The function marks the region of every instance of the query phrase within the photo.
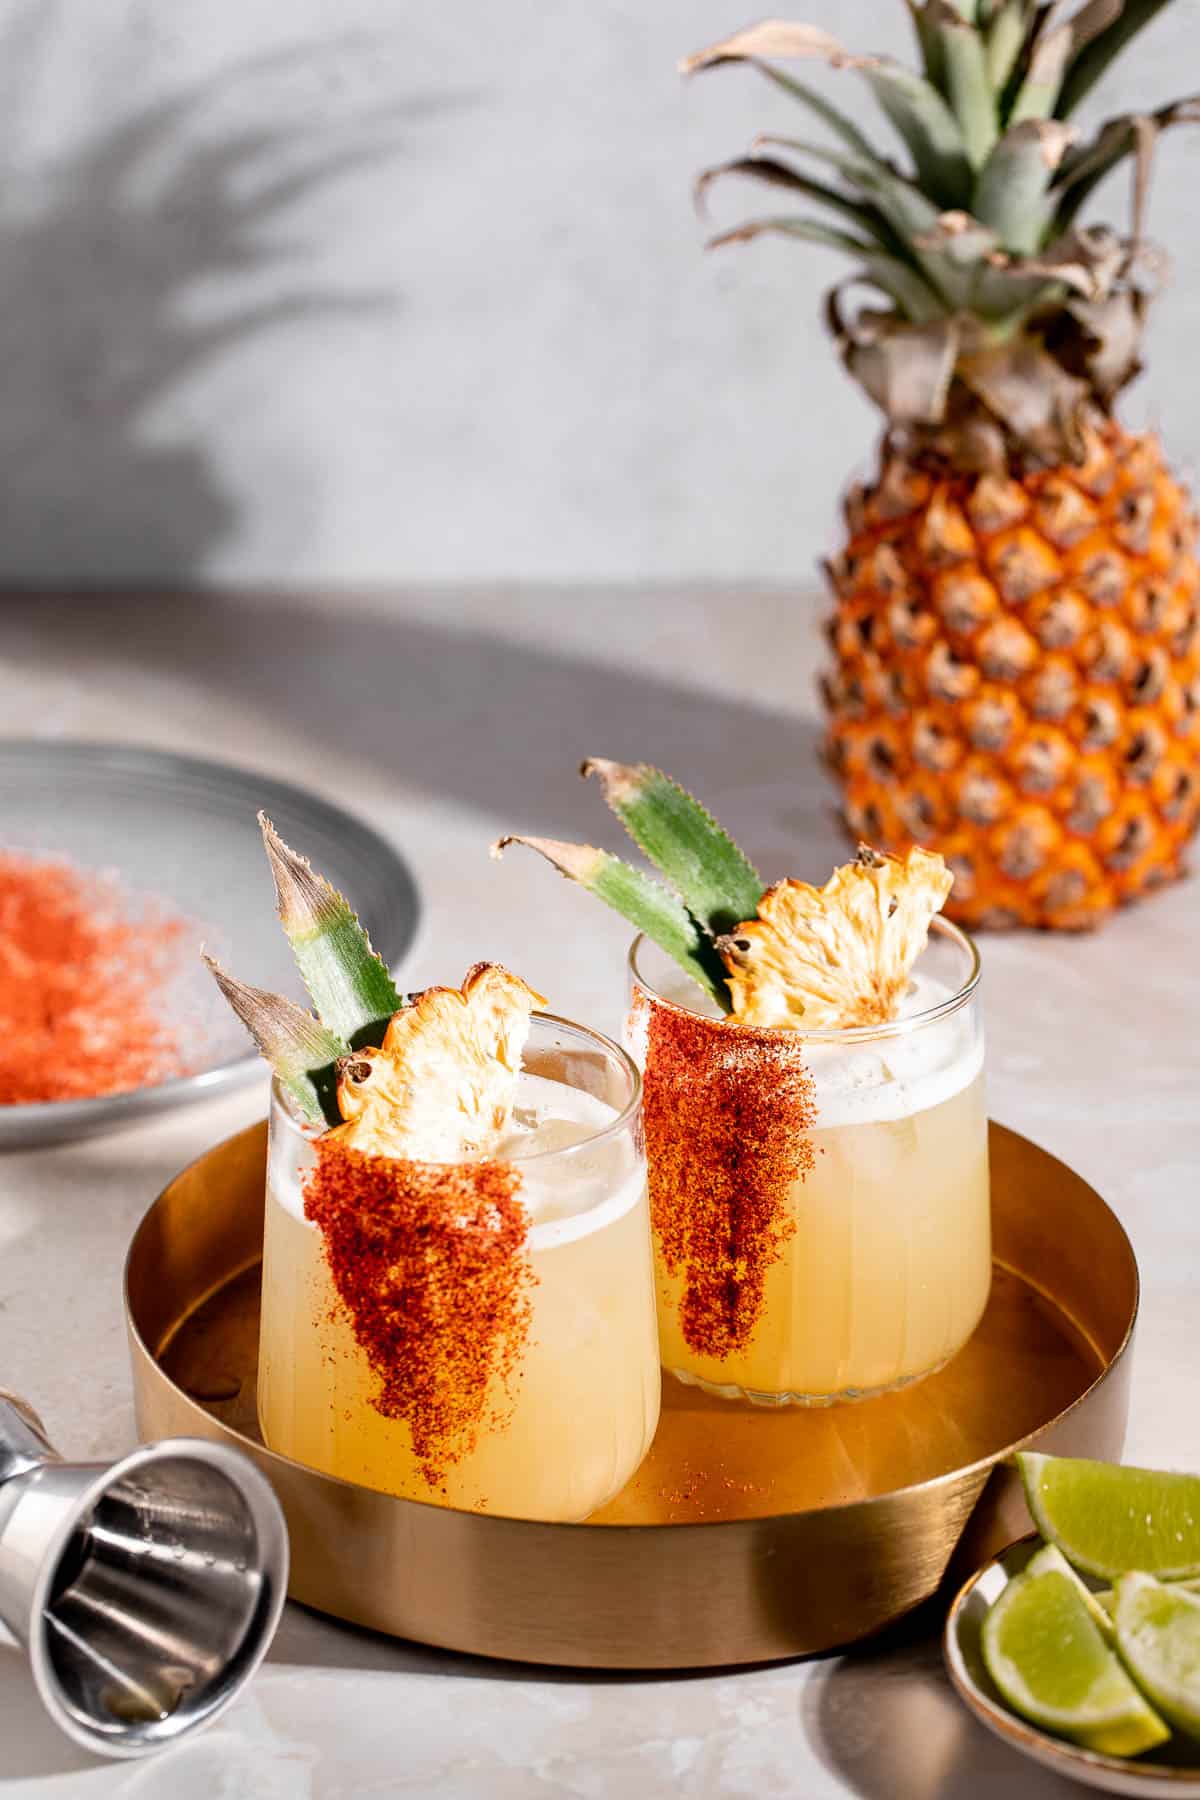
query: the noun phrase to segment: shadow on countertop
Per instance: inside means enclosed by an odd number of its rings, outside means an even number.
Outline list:
[[[755,1673],[766,1674],[773,1687],[795,1677],[797,1727],[816,1758],[847,1792],[864,1800],[1015,1800],[1069,1800],[1078,1788],[1049,1771],[1039,1769],[987,1734],[957,1699],[943,1669],[940,1644],[941,1604],[935,1600],[872,1642],[840,1654],[748,1669],[628,1672],[594,1671],[497,1662],[383,1637],[289,1605],[269,1661],[273,1666],[350,1671],[364,1674],[403,1674],[562,1687],[644,1686],[648,1717],[672,1710],[661,1690],[692,1682],[722,1683],[741,1677],[748,1681],[747,1698],[753,1697]]]
[[[847,847],[833,811],[833,792],[819,759],[819,728],[813,718],[688,684],[636,666],[617,666],[543,642],[520,642],[495,630],[455,626],[449,597],[445,624],[406,613],[300,596],[256,604],[251,596],[209,593],[97,593],[67,597],[53,593],[0,596],[5,660],[45,668],[69,650],[101,682],[106,664],[123,675],[137,671],[249,714],[332,753],[355,752],[384,783],[481,813],[507,829],[624,845],[595,788],[578,781],[579,759],[590,754],[649,761],[673,773],[718,809],[769,880],[787,872],[822,880]],[[562,589],[563,608],[604,605],[604,595],[584,589]],[[511,591],[496,591],[497,621],[518,602]],[[804,867],[795,868],[797,844],[804,847]]]
[[[859,1800],[1071,1800],[1082,1791],[1075,1784],[1038,1767],[990,1735],[971,1715],[956,1696],[942,1665],[939,1607],[935,1601],[875,1641],[819,1664],[802,1692],[801,1709],[805,1735],[816,1756]]]
[[[920,1626],[839,1657],[776,1666],[769,1679],[795,1682],[797,1727],[816,1757],[845,1792],[866,1800],[1069,1800],[1080,1789],[1028,1763],[989,1736],[960,1706],[942,1672],[938,1642],[926,1610]],[[300,1775],[301,1750],[276,1740],[252,1687],[224,1725],[197,1737],[179,1751],[132,1767],[94,1759],[60,1734],[42,1710],[24,1659],[15,1647],[0,1645],[0,1775],[4,1782],[74,1775],[71,1792],[149,1796],[216,1791],[216,1785],[195,1785],[183,1776],[205,1775],[224,1792],[237,1770],[261,1777],[265,1761],[252,1754],[256,1745],[279,1750],[289,1769]],[[287,1609],[267,1666],[279,1678],[292,1671],[305,1683],[318,1671],[353,1672],[366,1680],[411,1675],[519,1683],[527,1687],[641,1688],[646,1696],[633,1702],[652,1732],[675,1715],[664,1691],[692,1681],[724,1686],[730,1678],[746,1677],[748,1702],[755,1693],[752,1671],[708,1670],[682,1675],[591,1672],[492,1662],[389,1639],[330,1621],[291,1604]],[[397,1753],[402,1754],[405,1710],[421,1702],[410,1690],[389,1686],[387,1704],[396,1711]],[[330,1704],[317,1690],[305,1689],[310,1707]]]

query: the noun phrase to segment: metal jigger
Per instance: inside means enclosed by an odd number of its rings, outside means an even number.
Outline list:
[[[289,1546],[282,1512],[268,1482],[248,1460],[224,1446],[180,1437],[142,1447],[112,1465],[66,1463],[50,1447],[38,1418],[24,1403],[0,1389],[0,1616],[28,1651],[36,1688],[53,1719],[72,1738],[95,1753],[128,1758],[167,1747],[212,1720],[230,1703],[260,1662],[277,1627],[286,1592]]]

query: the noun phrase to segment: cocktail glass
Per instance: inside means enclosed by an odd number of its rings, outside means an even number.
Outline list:
[[[632,947],[626,1045],[641,1066],[662,1357],[665,1370],[720,1395],[770,1405],[821,1404],[876,1395],[935,1371],[962,1347],[983,1315],[991,1280],[988,1156],[977,951],[958,927],[935,917],[900,1017],[884,1025],[809,1033],[731,1024],[657,946],[640,936]]]
[[[440,1444],[429,1420],[381,1410],[381,1394],[404,1389],[410,1371],[383,1366],[359,1314],[338,1290],[323,1228],[305,1216],[305,1191],[318,1157],[315,1132],[296,1121],[276,1083],[271,1101],[258,1402],[263,1437],[272,1449],[331,1475],[401,1496],[503,1515],[551,1520],[581,1520],[618,1492],[642,1460],[658,1422],[660,1383],[638,1071],[620,1047],[588,1029],[536,1013],[518,1081],[514,1132],[497,1160],[528,1220],[520,1250],[525,1328],[504,1346],[479,1394],[466,1396],[473,1427]],[[456,1178],[478,1174],[478,1165],[404,1165],[422,1179],[425,1211],[444,1177],[448,1204],[441,1252],[434,1252],[419,1303],[449,1336],[434,1335],[420,1346],[424,1366],[411,1377],[462,1423],[464,1396],[439,1389],[440,1370],[428,1365],[441,1343],[449,1355],[474,1328],[482,1290],[466,1265],[455,1269],[456,1238],[467,1226],[454,1216]],[[413,1250],[401,1208],[391,1224],[411,1271]],[[401,1291],[388,1304],[407,1304]]]

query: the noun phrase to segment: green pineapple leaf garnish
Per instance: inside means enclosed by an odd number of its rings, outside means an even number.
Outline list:
[[[692,795],[659,770],[647,764],[629,765],[591,757],[581,765],[582,776],[598,775],[608,804],[634,840],[674,892],[606,850],[541,838],[509,835],[492,846],[496,856],[510,843],[521,843],[539,852],[562,874],[598,896],[666,952],[725,1011],[732,1009],[726,967],[715,940],[755,915],[764,890],[762,879],[736,844]]]
[[[406,1004],[347,900],[282,840],[269,819],[260,812],[259,821],[275,886],[280,919],[306,986],[323,1024],[352,1048],[378,1043],[389,1019]]]
[[[650,764],[627,765],[592,757],[581,765],[584,778],[594,774],[600,779],[605,800],[641,850],[676,891],[693,919],[714,939],[754,915],[766,885],[743,853],[700,803],[681,786]]]
[[[741,850],[694,797],[656,768],[588,758],[580,772],[599,775],[608,803],[676,894],[606,850],[537,837],[507,835],[491,847],[496,856],[510,843],[524,844],[542,855],[562,874],[598,896],[662,949],[737,1023],[806,1030],[879,1023],[894,1016],[913,962],[924,946],[930,921],[945,901],[953,879],[940,855],[913,846],[903,858],[882,854],[861,843],[855,861],[837,868],[822,889],[792,878],[767,887]]]
[[[727,1012],[731,1005],[724,967],[711,938],[678,899],[650,877],[603,849],[510,833],[492,845],[492,855],[498,858],[509,844],[521,844],[538,852],[563,875],[597,896],[658,945]]]

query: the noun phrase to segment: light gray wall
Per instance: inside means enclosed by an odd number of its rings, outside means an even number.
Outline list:
[[[736,0],[287,0],[0,0],[0,577],[276,582],[473,578],[556,579],[803,578],[830,534],[840,484],[869,455],[874,415],[837,370],[821,334],[819,297],[838,269],[827,253],[774,242],[706,257],[688,196],[692,172],[743,147],[757,128],[796,126],[789,102],[745,71],[725,70],[684,87],[673,72],[679,55],[749,20]],[[1200,251],[1196,230],[1200,137],[1181,134],[1161,154],[1153,227],[1174,240],[1175,282],[1151,332],[1156,361],[1129,412],[1161,421],[1177,459],[1191,464],[1200,441]],[[1092,109],[1103,112],[1200,88],[1200,5],[1177,0]],[[811,0],[809,11],[857,48],[900,49],[905,32],[901,0]],[[732,184],[714,203],[722,221],[756,200]]]

